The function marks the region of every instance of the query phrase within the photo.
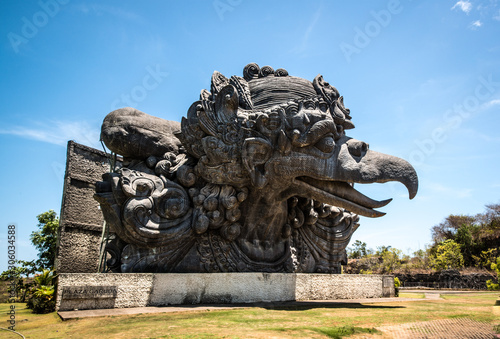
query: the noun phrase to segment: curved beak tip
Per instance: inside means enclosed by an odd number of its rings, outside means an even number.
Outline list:
[[[415,182],[415,184],[411,186],[411,189],[410,186],[408,190],[409,192],[409,198],[410,200],[414,198],[416,196],[418,189],[418,182],[419,181]]]
[[[376,218],[381,217],[387,214],[385,212],[375,211],[375,209],[373,215],[372,215],[369,217]]]
[[[383,201],[382,200],[383,206],[385,206],[391,202],[392,202],[393,199],[391,198],[389,199],[387,199]]]

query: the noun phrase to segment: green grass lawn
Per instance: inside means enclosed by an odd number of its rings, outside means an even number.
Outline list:
[[[445,295],[443,300],[428,300],[372,304],[330,304],[326,307],[254,308],[231,310],[146,314],[78,319],[63,322],[56,313],[41,315],[35,315],[22,304],[16,304],[16,330],[28,338],[339,338],[359,334],[375,333],[375,337],[383,338],[383,333],[378,332],[375,328],[384,325],[449,318],[465,317],[495,325],[500,325],[500,315],[493,311],[495,302],[498,297],[498,293],[492,293]],[[7,318],[8,304],[0,304],[0,312]],[[13,334],[0,332],[0,337],[15,338]]]

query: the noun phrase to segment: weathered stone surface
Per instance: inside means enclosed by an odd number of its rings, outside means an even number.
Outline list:
[[[394,280],[393,276],[381,275],[340,275],[318,274],[298,274],[296,282],[295,295],[295,300],[324,300],[347,299],[393,297],[395,292],[394,287]]]
[[[153,284],[153,274],[113,274],[83,273],[61,273],[58,277],[58,285],[56,307],[57,310],[92,309],[121,308],[144,306],[148,305],[149,298]],[[63,298],[63,291],[65,287],[73,287],[75,286],[116,286],[118,290],[116,298],[97,298],[91,297],[87,299],[75,298],[77,299],[69,299]]]
[[[155,274],[154,279],[152,292],[150,298],[149,305],[155,306],[183,304],[241,303],[273,301],[290,301],[295,299],[294,290],[295,275],[277,273],[273,274],[267,273],[243,273],[239,274],[231,273],[205,274],[172,274]]]
[[[58,235],[56,266],[57,272],[88,272],[95,273],[98,269],[99,248],[103,222],[103,217],[98,204],[93,197],[95,193],[95,185],[96,181],[102,180],[102,174],[109,172],[108,156],[103,152],[69,141],[68,146],[66,170],[64,184],[60,223]]]
[[[399,181],[408,188],[410,199],[415,196],[418,186],[417,176],[412,166],[404,160],[370,150],[367,143],[347,137],[345,131],[354,128],[350,113],[338,91],[319,75],[312,81],[290,76],[286,70],[249,64],[244,68],[243,77],[234,76],[227,78],[218,72],[213,73],[210,91],[203,90],[198,101],[192,104],[181,124],[162,120],[130,108],[114,111],[105,118],[102,129],[102,139],[111,150],[126,157],[126,164],[121,171],[107,175],[97,186],[96,195],[107,223],[118,238],[108,245],[115,264],[111,266],[114,272],[301,272],[340,273],[342,263],[346,262],[346,247],[353,233],[358,227],[359,216],[379,217],[385,214],[375,209],[385,206],[390,200],[377,201],[365,196],[353,188],[352,183],[367,183]]]
[[[426,274],[422,273],[416,274],[407,274],[401,273],[395,274],[401,282],[403,287],[426,287],[439,288],[462,289],[474,289],[485,290],[487,289],[486,282],[488,280],[496,280],[496,275],[485,270],[481,272],[461,272],[454,269],[450,269]]]
[[[82,272],[96,273],[98,269],[99,248],[101,236],[101,231],[90,231],[85,229],[66,227],[59,232],[59,236],[60,238],[58,243],[57,262],[56,268],[57,272],[72,273]]]
[[[208,304],[213,303],[224,304],[283,301],[351,299],[388,297],[394,296],[394,283],[389,288],[389,292],[384,291],[384,278],[393,281],[393,276],[371,275],[296,274],[272,273],[259,273],[171,274],[128,273],[124,274],[66,274],[59,275],[57,301],[56,308],[60,311],[79,309],[124,308],[135,307],[177,305],[186,304]],[[82,286],[101,288],[110,286],[117,289],[116,297],[100,298],[90,297],[86,299],[79,296],[67,298],[62,294],[65,289]]]
[[[107,115],[103,123],[102,128],[101,137],[108,147],[124,157],[132,157],[138,159],[144,159],[150,156],[156,156],[161,157],[168,152],[177,152],[181,143],[174,134],[180,132],[180,123],[166,120],[151,116],[132,108],[127,107],[115,111]]]

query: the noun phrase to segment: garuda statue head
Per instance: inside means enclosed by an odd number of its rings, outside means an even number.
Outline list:
[[[319,75],[312,81],[288,75],[287,70],[248,64],[243,71],[243,77],[235,76],[228,78],[216,71],[212,77],[210,91],[203,90],[198,101],[194,102],[180,124],[152,117],[131,108],[120,109],[109,114],[103,122],[102,138],[108,147],[125,158],[124,166],[119,173],[108,174],[95,196],[101,203],[104,215],[118,239],[112,245],[115,269],[123,271],[185,272],[244,271],[287,272],[322,272],[339,273],[341,264],[346,261],[345,248],[358,225],[359,216],[378,217],[385,214],[376,210],[392,200],[376,201],[355,190],[352,184],[397,181],[407,186],[411,200],[417,192],[418,180],[414,168],[404,160],[370,150],[367,143],[347,137],[346,132],[354,127],[350,113],[338,91]]]

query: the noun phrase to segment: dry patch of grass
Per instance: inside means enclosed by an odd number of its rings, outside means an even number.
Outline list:
[[[400,292],[399,295],[399,297],[404,298],[410,298],[421,299],[425,298],[425,294],[423,293],[410,293]]]
[[[319,304],[318,307],[304,306],[264,308],[254,308],[231,310],[168,313],[77,319],[64,322],[54,313],[39,315],[33,314],[21,304],[17,304],[16,320],[18,321],[15,329],[29,338],[337,338],[376,333],[375,327],[386,325],[429,320],[463,317],[498,325],[500,321],[491,311],[499,293],[445,295],[445,300],[430,300],[372,304]],[[0,313],[6,315],[9,304],[0,304]]]

